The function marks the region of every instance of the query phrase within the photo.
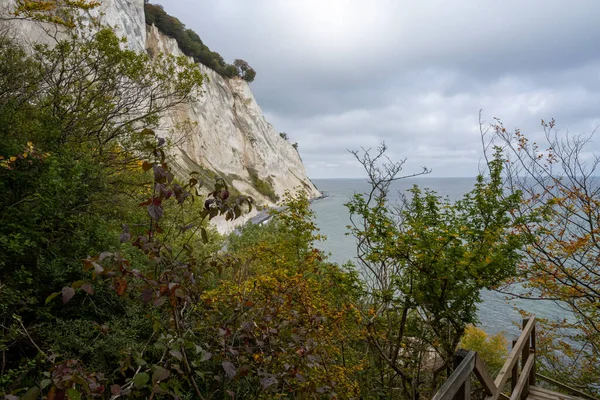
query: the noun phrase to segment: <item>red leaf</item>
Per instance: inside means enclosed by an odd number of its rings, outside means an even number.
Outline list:
[[[75,290],[73,288],[69,287],[63,287],[62,292],[62,300],[63,304],[64,304],[68,303],[75,294]]]
[[[166,182],[167,176],[166,172],[161,166],[155,165],[153,167],[154,174],[154,178],[156,182],[162,183]]]
[[[122,296],[127,288],[128,284],[127,280],[123,277],[121,277],[115,281],[117,293],[118,296]]]
[[[120,385],[116,384],[113,384],[111,387],[111,394],[115,395],[119,395],[121,393],[121,389]]]
[[[151,301],[153,292],[151,289],[145,289],[142,293],[142,298],[143,302],[147,304],[147,303]]]
[[[146,161],[145,160],[142,164],[142,168],[145,173],[147,171],[150,170],[153,166],[154,165],[150,163]]]

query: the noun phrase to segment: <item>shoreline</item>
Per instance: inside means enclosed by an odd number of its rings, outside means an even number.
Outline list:
[[[262,224],[266,222],[272,218],[270,211],[275,210],[280,211],[285,207],[274,207],[276,208],[271,208],[267,210],[258,212],[258,214],[252,218],[247,221],[244,225],[249,223],[258,224]],[[329,196],[321,192],[321,195],[308,200],[311,204],[315,201],[321,200],[327,198]],[[237,233],[237,229],[233,232],[233,233]]]
[[[262,225],[264,223],[270,220],[273,216],[270,212],[273,209],[269,209],[265,211],[260,211],[257,215],[251,218],[243,224],[228,234],[226,238],[223,246],[220,251],[222,252],[226,252],[228,248],[229,240],[228,241],[229,236],[234,235],[241,236],[240,228],[245,226],[250,223]],[[330,197],[322,192],[320,196],[308,200],[310,204],[315,201],[324,199]],[[275,210],[280,210],[285,207],[276,207]]]

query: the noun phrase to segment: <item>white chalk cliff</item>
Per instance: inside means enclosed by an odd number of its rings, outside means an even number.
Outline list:
[[[262,180],[269,182],[278,196],[282,196],[285,191],[305,190],[311,198],[318,196],[319,192],[308,178],[302,161],[297,151],[289,142],[282,138],[272,125],[267,122],[251,91],[248,83],[240,78],[226,79],[204,65],[198,66],[208,78],[203,84],[202,93],[197,102],[180,106],[161,120],[159,132],[165,136],[173,135],[173,141],[178,143],[174,163],[179,174],[184,177],[192,170],[210,171],[226,179],[240,192],[254,197],[259,204],[273,205],[273,201],[261,194],[253,187],[250,170]],[[103,14],[104,23],[111,26],[121,35],[127,37],[127,46],[135,51],[162,52],[175,55],[183,55],[175,40],[161,33],[156,27],[145,25],[144,0],[102,0],[102,6],[96,11]],[[41,40],[43,33],[33,24],[20,21],[15,23],[21,34],[31,40]],[[222,232],[230,231],[249,216],[240,221],[232,222],[216,221],[217,228]],[[14,0],[0,0],[0,5],[6,8],[14,5]],[[185,140],[180,140],[181,131],[185,131]],[[181,129],[188,122],[187,129]],[[259,78],[268,79],[267,75]]]

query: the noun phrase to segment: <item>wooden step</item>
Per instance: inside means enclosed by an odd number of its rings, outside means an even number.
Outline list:
[[[550,390],[535,386],[531,386],[529,389],[529,394],[527,398],[529,400],[583,400],[582,398],[551,391]]]

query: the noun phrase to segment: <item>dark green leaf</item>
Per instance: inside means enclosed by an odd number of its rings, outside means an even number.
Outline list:
[[[81,394],[76,389],[70,388],[71,389],[67,389],[66,392],[67,395],[70,400],[80,400],[81,398]]]
[[[46,305],[55,298],[62,293],[60,292],[55,292],[51,294],[46,298],[45,303]]]
[[[21,395],[21,400],[36,400],[40,398],[41,392],[40,388],[36,387],[31,387],[22,397]]]
[[[150,380],[150,376],[147,373],[143,372],[136,375],[135,375],[133,379],[133,383],[136,389],[140,389],[144,387],[148,382]]]

